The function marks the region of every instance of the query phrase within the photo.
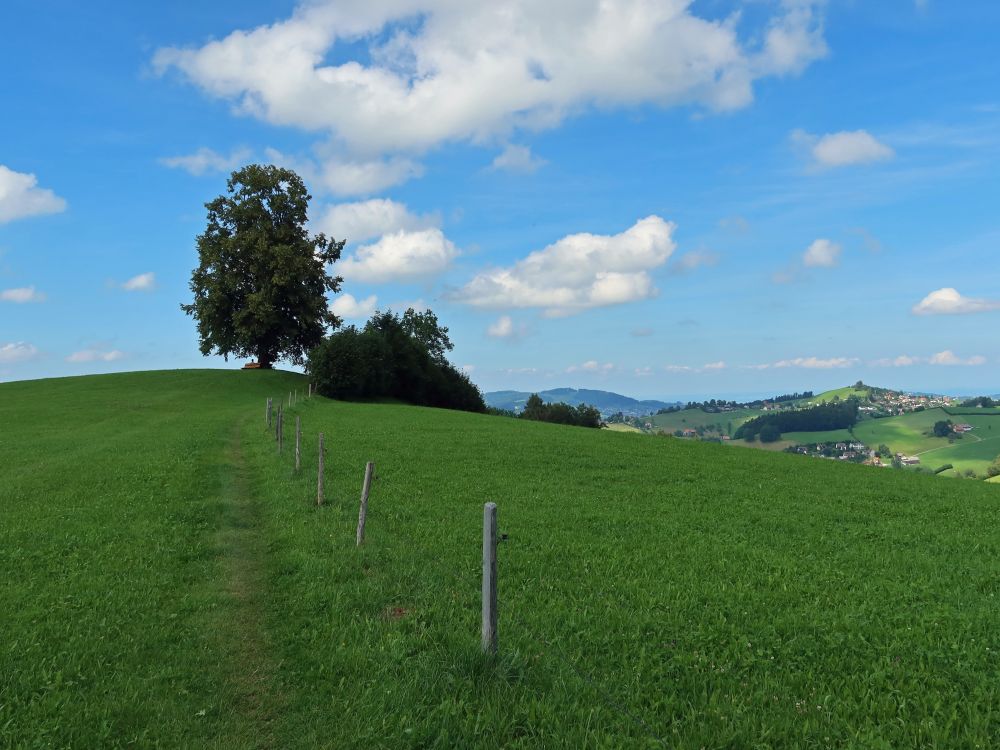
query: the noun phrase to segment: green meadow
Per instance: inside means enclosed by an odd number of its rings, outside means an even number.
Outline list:
[[[478,747],[550,748],[993,747],[1000,739],[1000,496],[997,487],[703,443],[389,404],[352,404],[313,398],[288,410],[283,454],[264,423],[264,398],[307,388],[303,377],[281,372],[176,371],[0,384],[0,514],[0,602],[0,744],[6,747],[426,748]],[[482,506],[489,500],[499,505],[500,651],[495,659],[479,653]],[[364,462],[376,462],[365,545],[354,544]],[[316,506],[317,436],[326,435],[325,504]],[[293,471],[293,424],[298,416],[304,429],[302,472]]]

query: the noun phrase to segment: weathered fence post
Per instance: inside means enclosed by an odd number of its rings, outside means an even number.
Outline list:
[[[483,565],[482,588],[482,648],[484,653],[493,654],[497,653],[497,559],[496,555],[497,545],[497,505],[490,501],[484,505],[483,528]]]
[[[272,400],[269,396],[266,401],[266,424],[269,429],[271,425]]]
[[[295,472],[298,473],[301,467],[301,417],[296,415],[295,444]]]
[[[374,467],[374,462],[367,462],[365,472],[360,505],[359,516],[356,539],[357,546],[360,546],[364,540],[365,527],[370,489]]]
[[[291,408],[293,404],[292,401],[292,393],[293,392],[289,391],[288,398],[288,408]]]
[[[278,453],[281,454],[283,446],[283,412],[279,410],[278,416],[277,423],[277,445]]]
[[[276,411],[275,420],[275,437],[276,441],[280,439],[280,425],[282,413],[282,405],[279,401]]]
[[[322,505],[324,501],[324,435],[320,432],[318,443],[318,468],[317,491],[317,506]]]

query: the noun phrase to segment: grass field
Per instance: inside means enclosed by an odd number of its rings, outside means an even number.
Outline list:
[[[794,444],[811,444],[831,442],[850,442],[856,439],[846,428],[841,430],[807,432],[791,432],[782,434],[782,439],[790,442]]]
[[[654,415],[649,418],[655,429],[668,433],[685,429],[710,428],[714,429],[721,425],[722,434],[726,434],[731,423],[733,433],[745,422],[763,413],[759,410],[739,409],[731,412],[709,413],[705,412],[700,409],[685,409],[680,411]]]
[[[815,405],[832,401],[836,398],[840,400],[845,400],[849,398],[854,397],[864,400],[869,396],[869,389],[859,389],[851,386],[830,390],[816,395],[811,398],[801,400],[795,403],[800,406],[805,406],[811,403]]]
[[[996,487],[705,444],[402,406],[347,404],[316,398],[288,412],[304,424],[304,467],[298,477],[263,425],[264,397],[305,386],[296,375],[269,372],[175,372],[0,384],[0,459],[2,646],[0,650],[0,737],[10,747],[556,747],[991,747],[1000,735],[1000,496]],[[500,547],[500,657],[479,655],[479,588],[482,503],[498,502],[501,530],[510,536]],[[376,461],[366,545],[353,544],[364,461]],[[327,446],[327,505],[315,507],[316,435],[323,431]]]

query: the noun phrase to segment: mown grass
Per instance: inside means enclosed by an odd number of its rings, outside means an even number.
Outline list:
[[[109,389],[98,379],[0,386],[3,465],[19,467],[0,500],[16,521],[0,528],[6,639],[0,670],[0,725],[10,746],[119,745],[309,747],[657,747],[765,747],[991,747],[1000,736],[1000,619],[996,615],[1000,585],[1000,496],[993,487],[706,444],[392,405],[358,405],[315,399],[295,408],[305,431],[303,472],[294,475],[289,440],[281,457],[263,423],[263,396],[286,394],[295,377],[271,372],[124,375]],[[500,656],[489,660],[478,653],[481,504],[495,500],[506,541],[500,545]],[[377,462],[365,544],[353,545],[360,487],[365,460]],[[323,431],[327,446],[327,505],[315,506],[316,435]],[[52,492],[80,473],[88,479],[73,492]],[[61,404],[87,404],[67,422]],[[73,686],[52,681],[55,672],[73,676]],[[46,463],[49,451],[62,447],[63,460]]]

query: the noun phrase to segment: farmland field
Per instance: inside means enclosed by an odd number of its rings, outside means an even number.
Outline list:
[[[303,471],[295,475],[289,445],[281,457],[263,422],[264,397],[304,388],[304,379],[287,373],[187,371],[0,384],[0,464],[2,646],[0,650],[0,727],[9,746],[344,747],[991,747],[1000,733],[1000,618],[1000,491],[997,487],[722,446],[395,405],[350,404],[315,398],[287,412],[304,425]],[[479,589],[482,504],[496,501],[500,523],[500,656],[490,660],[479,653]],[[365,546],[355,548],[354,534],[364,462],[377,462]],[[326,437],[326,505],[315,507],[317,433]]]

